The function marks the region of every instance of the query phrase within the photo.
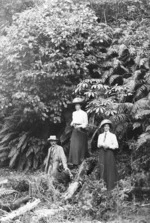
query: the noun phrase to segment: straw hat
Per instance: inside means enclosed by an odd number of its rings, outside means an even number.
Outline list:
[[[108,119],[105,119],[101,122],[100,127],[100,128],[106,124],[108,124],[112,126],[112,122]]]
[[[51,135],[48,139],[50,141],[58,141],[57,137],[55,135]]]
[[[79,97],[77,97],[73,99],[72,103],[75,104],[82,104],[84,101],[85,100]]]

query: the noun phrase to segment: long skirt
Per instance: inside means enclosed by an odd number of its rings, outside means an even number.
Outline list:
[[[114,151],[110,149],[106,149],[105,151],[102,147],[99,152],[99,162],[100,174],[100,178],[104,180],[106,184],[107,188],[107,190],[113,190],[117,183],[118,177],[117,169],[115,160]]]
[[[88,140],[86,131],[81,129],[74,129],[72,133],[70,146],[69,159],[69,163],[71,163],[75,165],[77,165],[81,164],[81,163],[84,159],[88,157]]]

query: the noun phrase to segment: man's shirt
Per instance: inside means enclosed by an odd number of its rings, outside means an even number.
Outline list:
[[[48,154],[44,162],[45,166],[46,165],[45,167],[46,173],[49,167],[49,165],[53,165],[55,162],[55,164],[61,162],[62,162],[62,164],[65,170],[67,167],[67,161],[66,157],[64,153],[64,151],[62,147],[58,145],[54,145],[56,146],[51,146],[48,151]]]

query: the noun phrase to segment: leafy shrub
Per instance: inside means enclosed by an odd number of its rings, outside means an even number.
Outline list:
[[[1,108],[1,115],[4,125],[1,130],[4,134],[6,125],[12,129],[7,131],[8,135],[13,131],[17,133],[13,139],[21,137],[25,133],[29,133],[31,137],[36,135],[36,128],[40,128],[46,122],[58,123],[62,121],[62,109],[65,108],[71,99],[72,93],[77,83],[82,79],[91,75],[90,68],[94,64],[100,63],[103,58],[98,50],[110,46],[112,37],[112,32],[111,28],[103,24],[98,24],[96,15],[90,8],[83,4],[74,4],[70,1],[60,1],[51,2],[39,7],[34,7],[14,15],[12,25],[5,29],[5,36],[2,37],[2,42],[0,50],[2,52],[0,56],[0,68],[1,78],[0,76],[1,88],[0,93],[2,98],[0,106]],[[12,139],[10,137],[4,145],[9,150],[8,146]],[[17,161],[19,156],[16,154],[14,160]],[[5,134],[1,135],[3,145],[3,138]],[[20,141],[16,139],[16,144]],[[28,151],[24,150],[22,154]],[[11,166],[15,166],[15,162]],[[5,150],[5,157],[7,156]],[[17,152],[22,156],[19,151]]]

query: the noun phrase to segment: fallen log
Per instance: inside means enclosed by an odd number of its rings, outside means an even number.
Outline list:
[[[36,207],[38,207],[36,206],[40,203],[40,199],[36,199],[36,200],[32,202],[28,202],[27,204],[22,207],[21,207],[18,209],[14,211],[13,211],[7,215],[0,218],[0,222],[3,223],[7,223],[14,219],[15,218],[20,216],[24,214],[29,211],[30,211]]]
[[[65,209],[66,208],[58,207],[57,209],[55,208],[56,209],[52,208],[51,209],[43,208],[39,210],[35,210],[34,213],[37,217],[38,216],[39,221],[41,218],[46,217],[46,218],[54,215],[61,211],[64,211]]]
[[[7,195],[14,194],[12,193],[17,193],[17,191],[15,190],[10,189],[0,188],[0,197]]]
[[[15,210],[19,208],[22,204],[26,204],[31,198],[30,196],[27,196],[23,198],[20,198],[14,202],[9,204],[2,204],[0,201],[0,209],[4,210],[8,212],[12,211],[10,210]]]

